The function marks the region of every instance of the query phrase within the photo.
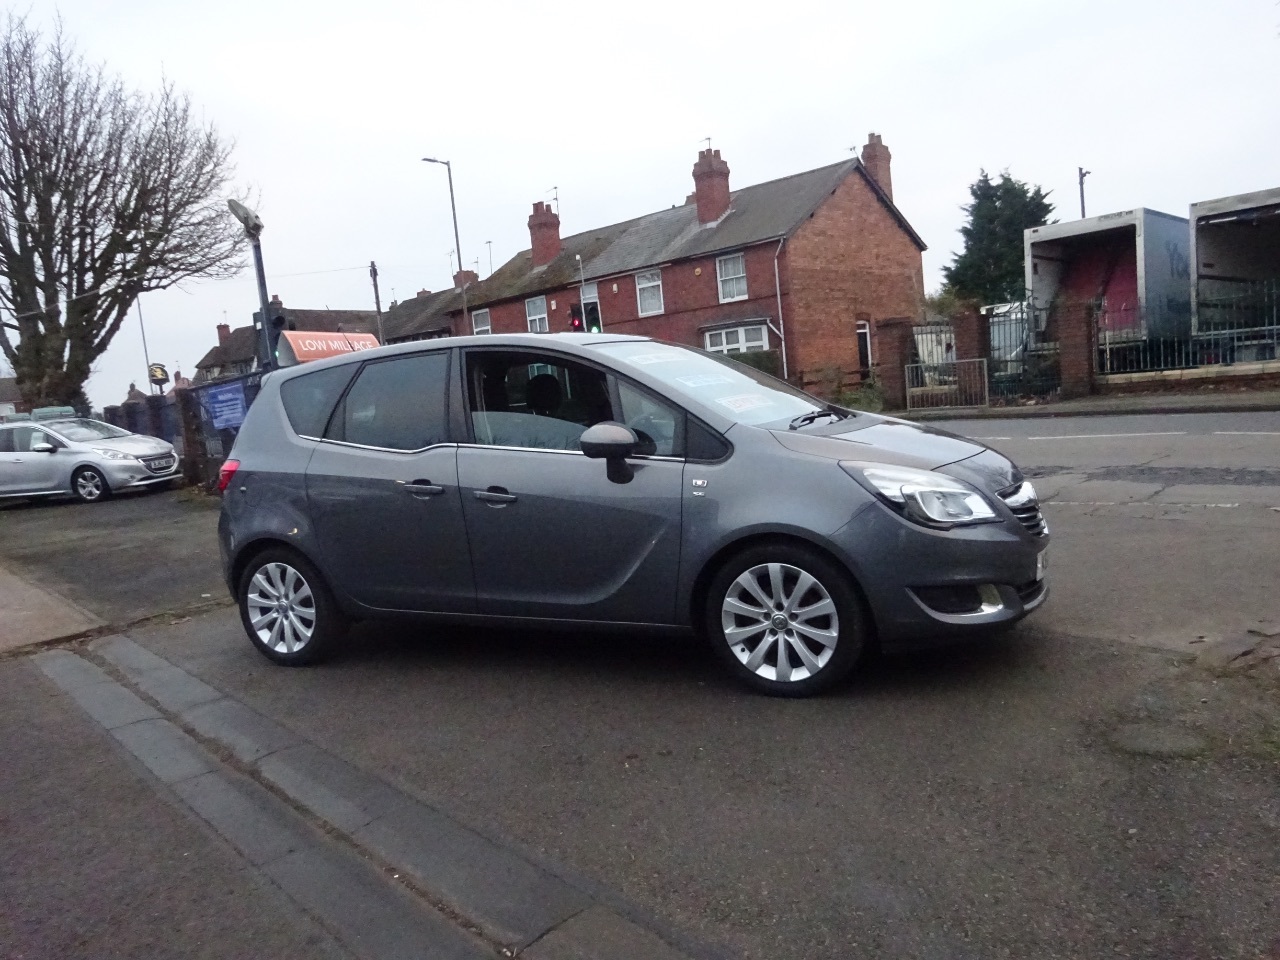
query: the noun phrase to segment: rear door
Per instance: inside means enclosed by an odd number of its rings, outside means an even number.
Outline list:
[[[587,425],[624,417],[616,386],[603,370],[549,353],[477,349],[466,352],[466,386],[473,441],[458,448],[459,481],[476,579],[478,611],[492,615],[664,624],[675,622],[675,597],[680,555],[681,489],[683,471],[677,426],[684,418],[655,397],[641,405],[635,388],[625,387],[636,420],[661,437],[647,455],[631,460],[635,475],[629,484],[616,484],[607,479],[605,463],[584,457],[577,442]]]
[[[363,605],[386,610],[475,612],[475,594],[457,476],[457,448],[448,434],[448,390],[451,350],[436,350],[366,362],[334,412],[323,440],[314,451],[307,470],[308,503],[326,568],[335,585]]]

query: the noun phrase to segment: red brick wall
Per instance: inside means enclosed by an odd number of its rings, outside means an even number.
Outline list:
[[[766,317],[776,320],[777,308],[773,261],[776,242],[745,248],[748,299],[719,304],[716,255],[662,267],[664,313],[640,318],[634,275],[625,275],[596,282],[604,331],[634,334],[697,346],[705,342],[700,328],[709,324]],[[567,332],[570,328],[570,306],[579,302],[579,288],[574,286],[547,293],[550,332]],[[490,305],[493,333],[527,332],[524,299]],[[769,333],[770,347],[779,348],[776,335]],[[469,321],[464,327],[460,332],[470,333]],[[783,310],[787,310],[784,284]]]
[[[802,372],[806,384],[821,383],[837,368],[847,383],[855,380],[859,364],[856,333],[857,314],[871,315],[873,368],[883,362],[877,347],[877,324],[889,318],[920,318],[923,310],[923,273],[921,252],[858,172],[851,174],[787,243],[784,253],[792,296],[786,319],[792,375]]]

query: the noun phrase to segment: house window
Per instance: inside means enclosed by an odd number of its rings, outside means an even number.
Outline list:
[[[526,299],[526,314],[529,332],[540,333],[549,333],[549,327],[547,311],[547,303],[545,295]]]
[[[660,269],[636,274],[636,283],[639,315],[643,317],[662,313],[664,308],[661,275]]]
[[[477,335],[486,335],[491,334],[491,326],[490,311],[487,309],[483,309],[472,312],[471,316],[473,328],[473,333]]]
[[[870,324],[866,321],[857,321],[857,335],[860,365],[863,370],[869,370],[872,364],[871,341]]]
[[[762,323],[707,332],[704,337],[705,349],[709,352],[731,354],[746,352],[763,351],[769,349],[767,325]]]
[[[741,253],[717,259],[717,270],[719,281],[719,301],[723,303],[747,298],[747,285],[744,254]]]
[[[596,282],[582,284],[581,291],[581,307],[584,323],[585,332],[601,332],[602,324],[598,291],[598,287]]]

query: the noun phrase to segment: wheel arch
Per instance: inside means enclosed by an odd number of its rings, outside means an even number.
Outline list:
[[[752,548],[769,544],[793,544],[815,551],[844,572],[862,604],[869,631],[868,641],[876,644],[878,634],[873,607],[859,578],[846,561],[821,542],[796,533],[771,531],[754,533],[736,539],[720,547],[703,565],[694,581],[690,597],[689,613],[695,629],[701,631],[705,618],[710,584],[719,571],[738,554]]]

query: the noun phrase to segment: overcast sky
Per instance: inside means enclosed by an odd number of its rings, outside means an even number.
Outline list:
[[[220,0],[217,4],[167,0],[34,0],[31,18],[46,24],[58,13],[84,53],[146,90],[168,75],[231,140],[240,182],[260,194],[269,289],[292,307],[373,308],[367,263],[379,262],[384,304],[450,284],[449,252],[454,248],[445,170],[419,161],[432,155],[453,161],[463,257],[488,275],[490,247],[495,267],[527,245],[530,204],[559,193],[563,236],[684,202],[700,141],[708,135],[730,165],[733,189],[842,160],[874,130],[892,150],[895,200],[925,240],[926,285],[933,290],[956,249],[968,185],[984,167],[1051,189],[1059,220],[1077,218],[1076,167],[1085,165],[1090,214],[1146,206],[1185,216],[1190,202],[1279,186],[1280,6],[1273,0],[1081,0],[1070,3],[1003,0],[743,3],[465,2]],[[236,279],[145,295],[142,300],[151,359],[188,372],[216,340],[216,323],[247,324],[257,302],[251,272]],[[96,406],[121,402],[130,381],[146,377],[136,313],[97,365],[87,391]]]

